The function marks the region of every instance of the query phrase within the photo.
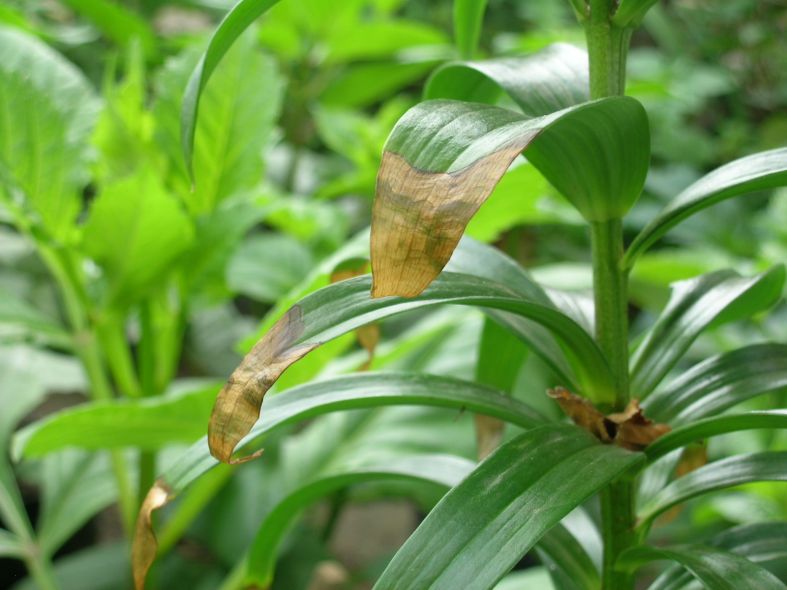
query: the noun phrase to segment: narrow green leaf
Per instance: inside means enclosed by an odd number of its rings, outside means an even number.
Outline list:
[[[771,306],[780,298],[785,276],[784,266],[777,266],[751,278],[740,277],[732,271],[722,271],[708,274],[674,284],[669,302],[654,326],[650,329],[632,357],[632,393],[640,399],[647,397],[661,381],[699,335],[708,327],[750,316]]]
[[[456,45],[462,58],[468,59],[473,57],[476,52],[481,32],[487,0],[454,0],[453,5],[453,20],[454,36]]]
[[[684,372],[667,385],[657,391],[645,401],[644,405],[647,415],[658,421],[681,424],[719,413],[748,399],[768,393],[783,391],[787,386],[787,345],[765,343],[752,345],[718,355],[698,364]]]
[[[744,525],[732,528],[718,534],[709,540],[708,545],[726,550],[743,556],[751,562],[759,564],[777,563],[781,560],[787,559],[787,523],[779,522],[769,522]],[[683,568],[678,566],[673,566],[666,570],[649,586],[648,590],[689,590],[692,575]]]
[[[672,507],[699,495],[742,484],[760,481],[787,481],[787,450],[778,452],[766,452],[738,455],[710,463],[675,480],[653,497],[639,512],[641,526],[647,526],[657,516]]]
[[[447,494],[397,553],[374,587],[378,590],[424,588],[455,588],[480,589],[490,588],[508,572],[548,529],[599,489],[645,458],[642,454],[629,452],[614,446],[603,445],[583,430],[569,425],[549,425],[531,430],[502,446],[474,470],[466,479]],[[559,498],[560,502],[545,502],[544,498]]]
[[[204,434],[205,428],[218,387],[214,386],[176,396],[167,396],[150,399],[107,402],[94,402],[63,410],[29,425],[17,432],[13,440],[12,453],[15,459],[38,457],[59,450],[70,447],[94,450],[132,447],[153,452],[173,443],[192,443]]]
[[[696,545],[679,545],[667,548],[660,548],[648,546],[640,546],[629,549],[622,554],[618,562],[620,567],[633,569],[642,564],[660,560],[676,561],[682,565],[706,587],[715,590],[781,590],[786,587],[774,575],[739,555],[718,549]]]
[[[638,257],[669,230],[686,218],[703,209],[726,199],[787,184],[787,148],[779,148],[738,159],[725,165],[706,175],[683,191],[672,201],[639,233],[626,252],[623,263],[625,268],[630,269]]]
[[[257,18],[278,2],[278,0],[240,0],[227,14],[221,22],[211,38],[207,49],[191,76],[188,83],[182,104],[181,119],[181,141],[184,157],[189,174],[193,173],[192,163],[196,125],[201,95],[219,62],[242,32],[248,28]]]
[[[600,586],[599,572],[583,547],[569,531],[558,523],[550,529],[540,540],[535,547],[541,560],[546,566],[555,583],[556,587],[562,590],[597,590]]]
[[[173,263],[188,247],[193,237],[193,229],[190,221],[176,199],[165,191],[152,171],[143,168],[133,175],[106,186],[93,204],[84,231],[82,244],[85,250],[106,272],[109,283],[109,300],[123,304],[136,300],[157,284]]]
[[[452,99],[495,104],[503,94],[512,99],[525,115],[532,117],[544,116],[589,100],[589,92],[587,68],[588,57],[586,52],[568,44],[557,43],[529,56],[500,58],[487,60],[449,63],[437,69],[428,80],[423,94],[426,99]]]
[[[0,528],[0,557],[22,558],[24,555],[24,547],[20,540],[14,535],[4,529]]]
[[[583,393],[597,401],[609,401],[614,394],[605,358],[590,335],[573,321],[556,309],[539,301],[528,300],[509,288],[491,281],[454,273],[444,273],[430,288],[417,298],[370,298],[368,292],[371,280],[367,276],[336,283],[307,297],[287,312],[255,346],[231,376],[219,395],[209,424],[209,438],[212,450],[222,461],[229,461],[236,445],[247,433],[258,417],[260,404],[266,392],[284,370],[322,343],[369,323],[403,312],[439,304],[472,305],[514,313],[548,328],[565,348],[587,388]]]
[[[32,306],[9,291],[0,286],[0,337],[5,340],[18,338],[30,342],[55,346],[68,349],[71,345],[71,336],[58,321]]]
[[[0,160],[24,193],[26,204],[38,215],[45,228],[57,238],[65,239],[71,231],[81,205],[79,191],[87,181],[89,164],[91,160],[89,137],[97,114],[97,101],[88,82],[77,68],[38,39],[11,28],[0,27]]]
[[[787,410],[770,410],[772,411],[751,412],[743,414],[724,415],[691,422],[664,435],[648,446],[645,452],[651,462],[652,461],[674,450],[696,441],[702,440],[709,437],[743,430],[764,429],[787,429]]]
[[[650,8],[658,2],[658,0],[621,0],[613,16],[612,21],[616,26],[631,28],[635,28],[639,26]]]
[[[435,483],[449,488],[458,484],[473,469],[474,463],[458,457],[434,455],[415,455],[387,459],[367,465],[356,465],[333,474],[324,476],[299,488],[289,495],[270,512],[262,523],[246,557],[244,585],[267,587],[272,583],[278,550],[285,534],[303,509],[329,494],[354,484],[380,480],[413,480]]]
[[[601,221],[622,216],[640,195],[649,162],[649,130],[646,112],[637,101],[622,96],[582,104],[540,118],[528,118],[512,111],[488,105],[446,100],[425,101],[409,110],[397,123],[385,146],[373,209],[371,256],[374,277],[374,296],[398,295],[411,297],[420,293],[434,279],[448,261],[468,223],[520,152],[590,221]]]

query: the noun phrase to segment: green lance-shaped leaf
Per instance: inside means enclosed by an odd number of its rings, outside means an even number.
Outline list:
[[[744,401],[763,394],[782,391],[787,387],[787,344],[764,343],[752,345],[718,355],[694,366],[657,391],[645,401],[644,405],[647,415],[658,421],[680,424],[719,413]]]
[[[683,566],[706,587],[715,590],[784,590],[785,585],[771,573],[740,555],[719,549],[698,545],[681,545],[664,548],[643,545],[629,549],[622,554],[617,563],[620,568],[634,569],[643,564],[660,560],[676,561]]]
[[[453,7],[453,23],[455,42],[460,54],[464,58],[472,58],[477,48],[482,26],[487,0],[454,0]]]
[[[737,554],[756,564],[764,564],[765,568],[770,563],[777,564],[787,558],[787,522],[764,522],[738,526],[724,531],[711,538],[707,544],[711,546]],[[695,585],[690,585],[693,576],[684,567],[674,566],[666,570],[649,586],[648,590],[694,590]]]
[[[396,125],[386,144],[377,182],[377,192],[373,208],[371,250],[374,280],[373,296],[401,295],[409,298],[423,291],[447,263],[471,217],[484,202],[515,157],[521,153],[589,220],[600,221],[621,217],[640,196],[649,161],[649,132],[646,112],[636,100],[624,97],[613,97],[580,105],[539,118],[528,118],[512,111],[493,106],[445,100],[428,101],[411,108]]]
[[[787,481],[787,451],[765,452],[734,456],[708,464],[677,479],[664,488],[643,506],[639,514],[643,526],[648,526],[653,519],[673,506],[703,494],[737,485],[759,481]]]
[[[743,430],[766,429],[787,429],[787,410],[772,410],[719,416],[693,422],[671,431],[650,444],[645,451],[650,461],[654,460],[688,444],[710,437]]]
[[[287,531],[303,509],[329,494],[355,484],[381,480],[394,480],[432,482],[449,488],[458,484],[475,466],[469,460],[448,455],[416,455],[412,456],[390,457],[357,465],[347,465],[304,485],[283,499],[264,519],[244,561],[245,575],[243,582],[244,586],[269,587],[273,579],[278,549]]]
[[[453,304],[472,305],[514,313],[541,324],[552,332],[570,354],[582,379],[590,388],[583,392],[597,401],[610,401],[614,393],[605,358],[589,334],[572,320],[550,305],[528,299],[502,285],[466,275],[446,273],[431,288],[415,299],[392,298],[374,299],[368,296],[370,281],[368,276],[341,282],[314,293],[289,310],[251,350],[231,376],[218,396],[208,429],[211,451],[222,461],[229,462],[236,445],[249,431],[258,418],[262,399],[285,369],[323,343],[368,323],[399,313],[436,304]]]
[[[496,417],[524,428],[531,428],[544,423],[545,419],[524,403],[482,385],[445,377],[388,373],[382,374],[366,373],[306,384],[265,400],[261,419],[252,429],[244,444],[251,445],[278,427],[331,412],[395,405],[425,405],[466,410]],[[156,484],[149,492],[140,512],[134,543],[134,567],[137,583],[143,580],[156,555],[156,542],[151,523],[152,513],[168,502],[199,477],[217,465],[218,461],[212,456],[206,440],[202,439],[196,443],[160,477]]]
[[[540,559],[548,569],[556,587],[562,590],[597,590],[600,586],[599,572],[588,554],[583,547],[569,531],[559,523],[550,529],[535,546]]]
[[[207,49],[190,78],[183,98],[181,116],[181,138],[184,157],[189,173],[193,173],[192,162],[195,132],[201,94],[215,69],[220,61],[238,37],[260,16],[280,0],[240,0],[227,14],[218,26],[211,38]]]
[[[12,454],[15,459],[37,457],[69,447],[75,447],[93,450],[132,447],[153,452],[173,443],[191,443],[201,437],[219,386],[213,386],[181,395],[158,397],[152,399],[88,403],[58,412],[31,424],[17,432],[13,440]]]
[[[688,217],[712,205],[724,200],[756,191],[787,185],[787,148],[779,148],[738,159],[711,172],[694,183],[682,192],[672,201],[637,235],[625,254],[623,264],[625,268],[630,269],[641,254],[673,227]]]
[[[784,266],[776,266],[769,270],[750,278],[741,277],[732,271],[722,271],[675,283],[667,306],[636,351],[632,359],[632,393],[641,399],[649,395],[699,335],[708,327],[750,316],[773,305],[780,298],[785,276]]]
[[[571,45],[559,43],[550,46],[532,55],[485,60],[449,63],[437,69],[427,82],[424,93],[425,99],[451,99],[494,104],[504,95],[511,99],[526,116],[533,117],[543,116],[590,100],[587,69],[588,57],[586,52]]]
[[[79,192],[87,181],[90,158],[89,137],[97,116],[97,101],[88,82],[75,66],[37,39],[12,28],[0,27],[0,158],[6,191],[11,191],[6,175],[10,176],[24,195],[26,203],[49,233],[59,239],[66,239],[73,228],[73,223],[81,207]],[[0,198],[4,191],[0,184]]]
[[[600,443],[585,431],[570,425],[548,425],[527,432],[502,446],[477,467],[472,474],[445,496],[394,557],[374,587],[378,590],[425,588],[440,589],[464,588],[470,590],[490,588],[511,569],[542,535],[574,508],[610,481],[645,459],[643,455]]]

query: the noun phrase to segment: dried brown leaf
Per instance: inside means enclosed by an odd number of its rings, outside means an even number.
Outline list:
[[[501,442],[504,428],[504,424],[502,420],[492,417],[479,414],[475,414],[475,427],[478,457],[479,460],[483,460],[497,448]]]
[[[384,153],[377,179],[376,197],[374,201],[371,238],[371,252],[373,275],[372,297],[395,296],[416,297],[436,278],[450,258],[471,218],[485,201],[513,160],[537,134],[536,129],[531,134],[525,134],[511,145],[485,157],[458,171],[450,173],[438,173],[419,170],[411,166],[403,157],[391,152]]]
[[[146,576],[156,557],[158,546],[157,540],[153,530],[152,519],[153,512],[168,503],[171,498],[170,490],[163,482],[157,481],[147,494],[140,509],[136,525],[132,548],[132,566],[135,590],[144,590]]]
[[[655,423],[644,416],[643,411],[637,399],[632,399],[623,412],[609,414],[605,416],[587,399],[569,392],[565,388],[559,387],[548,391],[548,395],[556,400],[566,414],[579,426],[588,431],[601,441],[607,443],[613,443],[626,449],[638,451],[642,450],[655,440],[672,429],[666,424]]]
[[[218,396],[211,415],[208,431],[208,441],[211,454],[220,461],[231,464],[244,462],[256,457],[259,453],[240,459],[231,459],[237,445],[251,429],[259,417],[261,404],[266,393],[284,371],[292,364],[317,347],[317,343],[295,344],[303,329],[302,315],[299,306],[293,306],[250,351],[232,374]]]

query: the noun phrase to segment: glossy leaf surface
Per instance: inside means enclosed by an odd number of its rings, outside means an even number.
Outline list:
[[[379,590],[423,588],[450,588],[485,589],[491,587],[508,572],[551,526],[604,485],[644,459],[643,455],[600,444],[584,431],[568,425],[550,425],[532,430],[503,445],[476,468],[466,479],[447,494],[397,553],[374,587]],[[560,498],[560,503],[546,500]]]

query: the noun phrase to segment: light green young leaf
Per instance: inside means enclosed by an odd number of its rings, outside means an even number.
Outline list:
[[[455,42],[461,57],[465,59],[473,58],[478,46],[487,0],[453,0],[453,25]]]
[[[89,84],[78,69],[40,41],[15,29],[0,27],[0,160],[24,193],[32,212],[55,238],[63,239],[68,237],[81,206],[80,190],[86,182],[91,158],[88,139],[97,114],[97,101]]]
[[[507,573],[550,527],[599,489],[628,469],[644,460],[643,455],[622,450],[618,447],[603,445],[583,430],[569,425],[549,425],[534,429],[505,444],[477,467],[466,479],[447,494],[397,553],[374,587],[378,590],[424,588],[490,588]],[[560,502],[544,502],[545,497],[560,498]]]
[[[136,41],[140,43],[146,56],[154,57],[157,50],[157,43],[155,33],[145,20],[119,3],[106,0],[64,0],[64,3],[80,15],[92,22],[106,38],[121,46],[127,46]]]
[[[196,131],[201,96],[209,80],[219,63],[239,36],[261,15],[278,2],[278,0],[241,0],[229,11],[217,28],[210,40],[206,52],[199,61],[189,79],[183,98],[181,114],[181,145],[185,162],[190,175],[195,168],[193,163]],[[267,96],[267,100],[275,100],[275,91]],[[248,82],[249,77],[245,76]]]
[[[82,245],[86,253],[102,267],[107,276],[109,289],[108,298],[111,303],[126,304],[137,299],[159,283],[177,259],[190,245],[193,235],[193,226],[176,199],[166,192],[150,169],[143,168],[133,175],[105,186],[92,205],[88,220],[84,227]]]
[[[423,93],[426,99],[452,99],[494,104],[503,96],[513,101],[525,115],[532,117],[543,116],[588,101],[589,93],[587,66],[588,58],[586,52],[568,44],[557,43],[529,56],[500,58],[487,60],[449,63],[436,70],[428,80]]]
[[[719,549],[697,545],[680,545],[664,548],[643,545],[629,549],[622,554],[618,562],[620,568],[633,569],[645,563],[661,560],[676,561],[682,565],[706,587],[715,590],[782,590],[786,587],[781,581],[768,571],[754,564],[744,557]]]
[[[642,399],[648,396],[680,359],[688,348],[707,327],[751,316],[771,306],[781,297],[785,276],[784,266],[777,266],[751,278],[741,277],[732,271],[721,271],[704,275],[697,278],[675,283],[669,303],[655,324],[649,330],[632,357],[632,390],[635,396]]]

